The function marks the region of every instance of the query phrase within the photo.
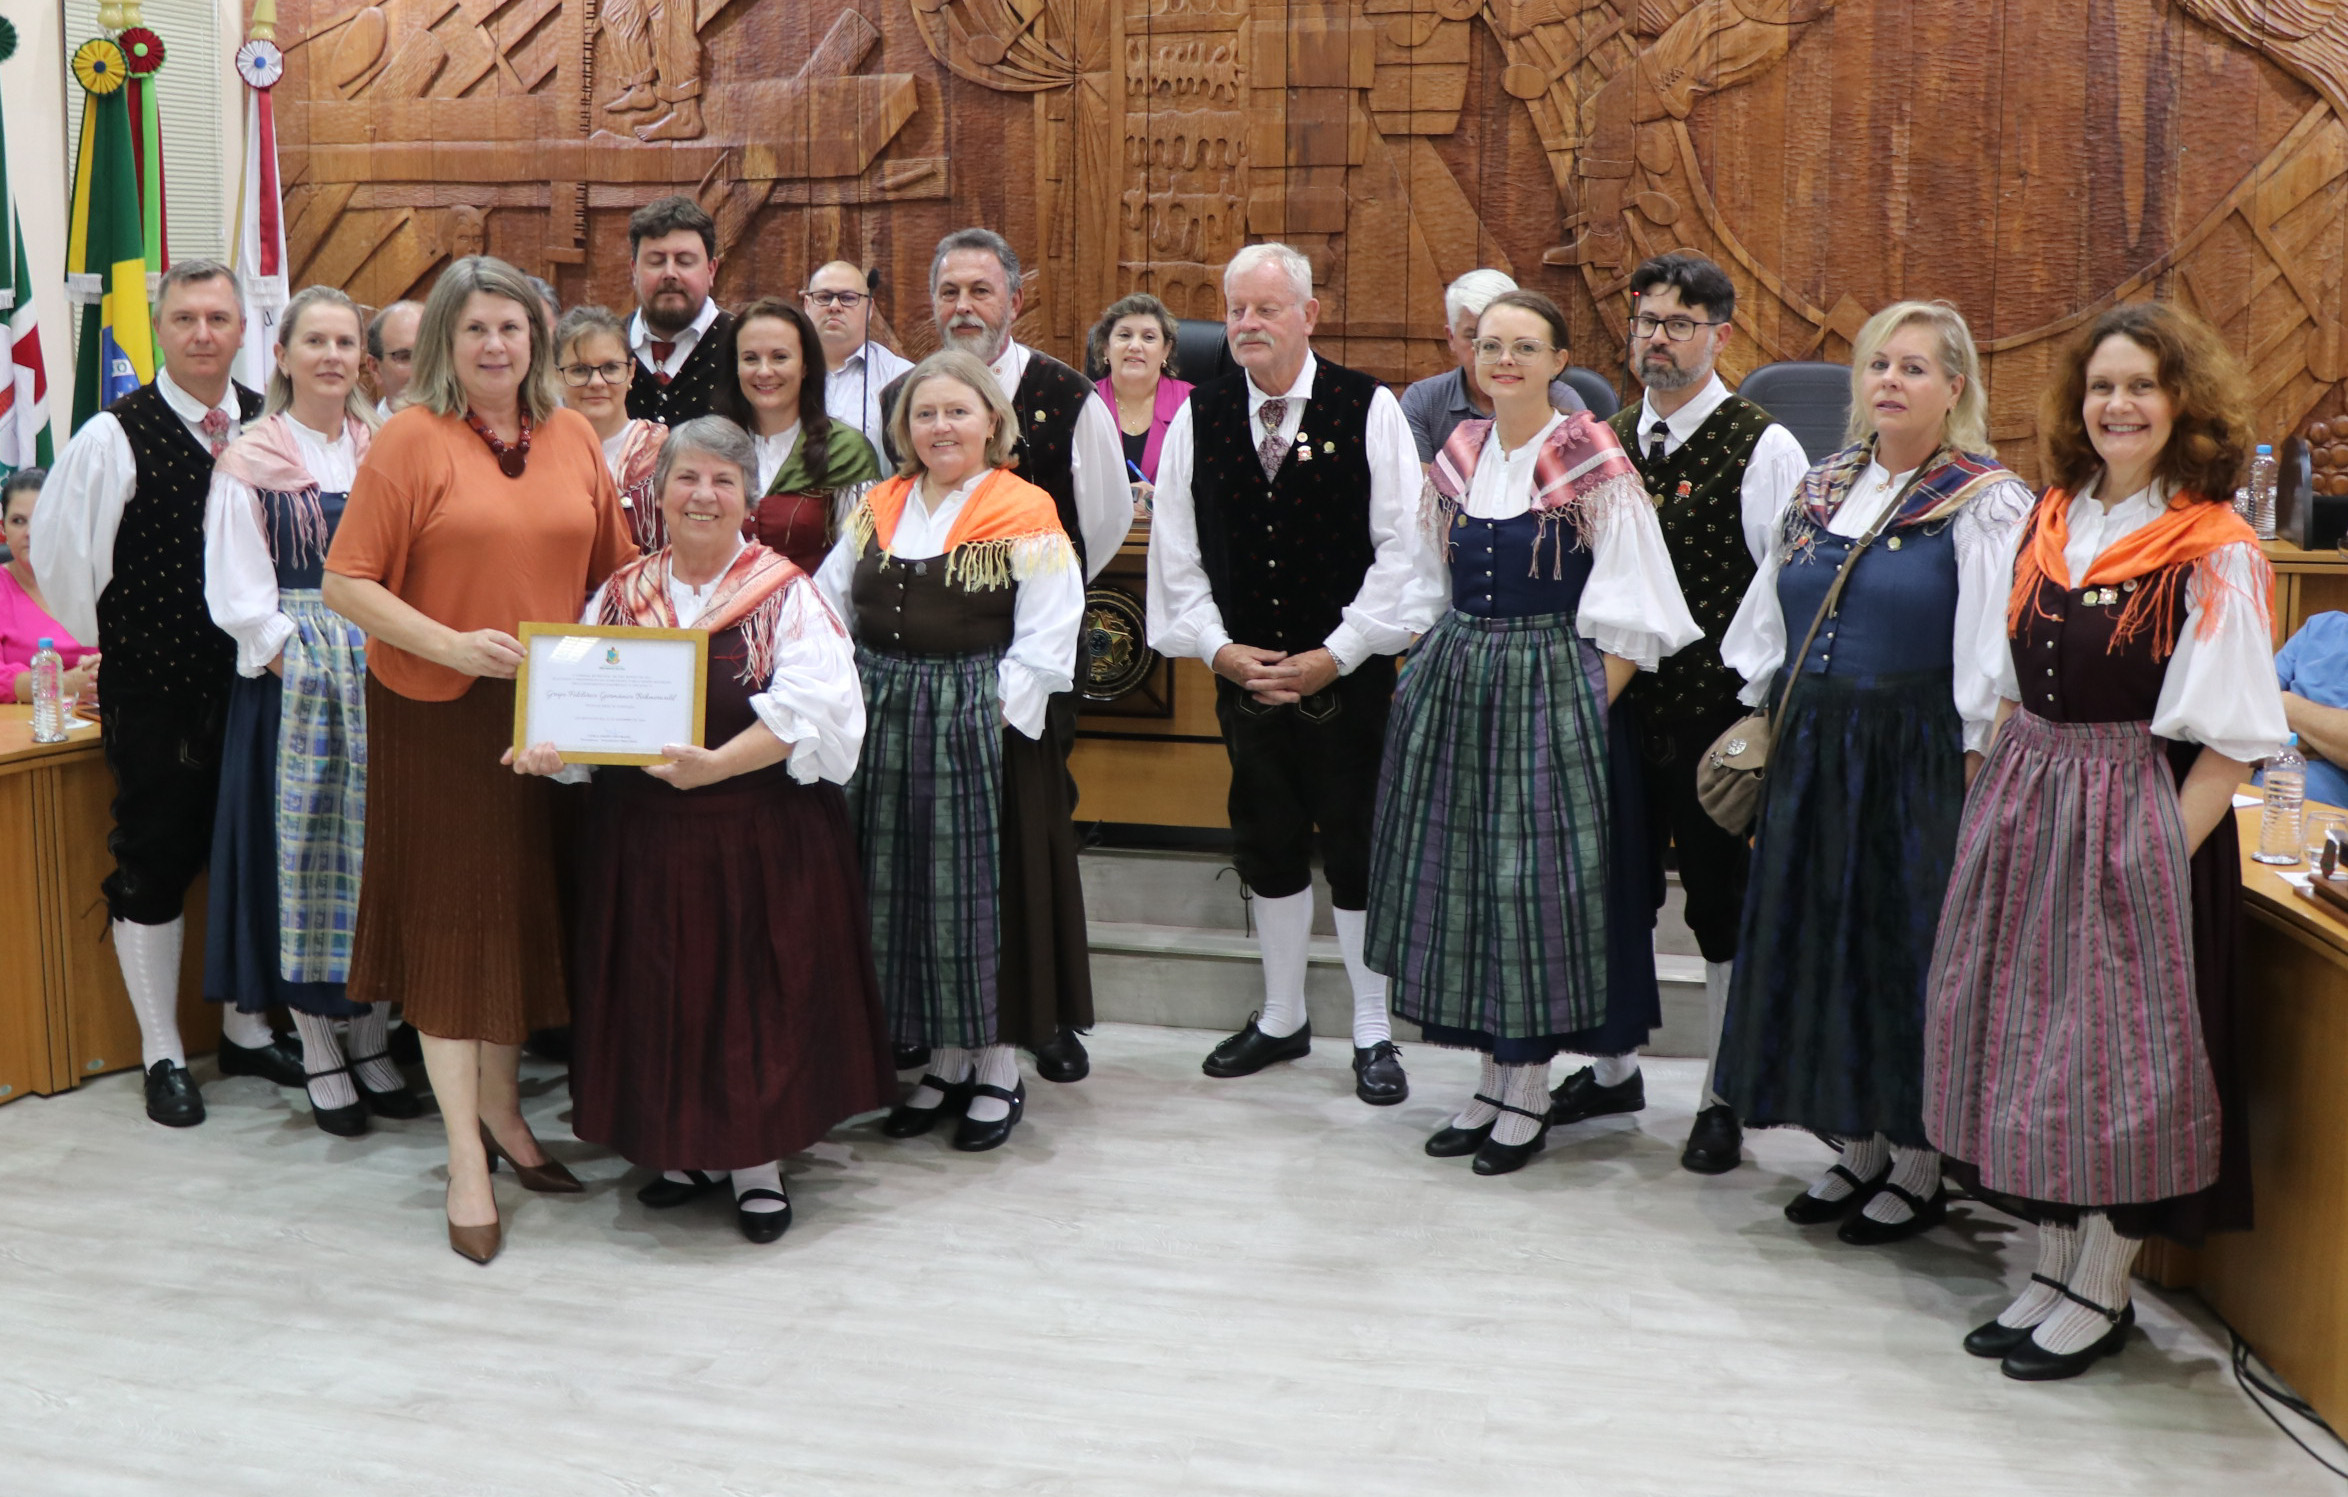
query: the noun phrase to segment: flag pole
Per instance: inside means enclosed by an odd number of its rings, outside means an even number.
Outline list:
[[[254,0],[247,40],[235,55],[236,68],[246,87],[245,148],[238,193],[237,236],[231,258],[246,313],[245,338],[237,360],[237,377],[251,389],[264,389],[276,362],[278,321],[288,300],[282,193],[271,91],[284,72],[283,58],[274,41],[276,0]]]

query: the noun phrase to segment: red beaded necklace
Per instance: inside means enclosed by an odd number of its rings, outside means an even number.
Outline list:
[[[472,409],[468,408],[465,418],[468,424],[486,443],[496,458],[499,468],[507,477],[517,479],[523,475],[531,442],[532,426],[528,411],[525,406],[520,412],[519,422],[520,432],[518,441],[511,445],[502,441]]]

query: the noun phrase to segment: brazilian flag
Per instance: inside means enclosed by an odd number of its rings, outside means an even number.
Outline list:
[[[72,70],[85,92],[67,252],[68,294],[82,304],[71,424],[76,431],[89,417],[153,378],[155,359],[148,303],[147,254],[125,90],[130,75],[123,50],[113,39],[102,37],[85,42],[73,55]]]

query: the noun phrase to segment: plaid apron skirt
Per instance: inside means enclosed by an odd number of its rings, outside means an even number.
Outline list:
[[[862,756],[848,793],[868,890],[874,957],[884,1011],[897,1044],[975,1048],[997,1043],[1001,931],[1003,751],[998,682],[999,649],[952,656],[903,656],[859,644],[857,654],[868,714]]]
[[[2221,1133],[2219,1099],[2196,1003],[2188,863],[2175,779],[2148,722],[2056,723],[2017,709],[1978,775],[1966,811],[1930,975],[1926,1063],[1927,1127],[1934,1146],[1975,1167],[1987,1188],[2036,1201],[2088,1206],[2150,1202],[2200,1191],[2218,1178]]]
[[[356,924],[365,832],[366,736],[364,632],[325,608],[316,590],[281,590],[279,606],[295,627],[284,648],[283,694],[279,726],[279,785],[274,814],[277,846],[281,974],[290,981],[346,982]]]
[[[1483,619],[1452,610],[1422,640],[1395,694],[1373,827],[1365,961],[1390,977],[1393,1011],[1420,1023],[1481,1033],[1498,1040],[1539,1038],[1590,1029],[1607,1015],[1608,755],[1603,699],[1594,688],[1569,614]]]

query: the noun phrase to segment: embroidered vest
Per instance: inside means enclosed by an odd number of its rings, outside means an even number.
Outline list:
[[[1193,496],[1202,562],[1226,627],[1237,642],[1288,652],[1321,647],[1360,586],[1376,555],[1369,528],[1370,470],[1366,448],[1367,414],[1379,385],[1373,377],[1320,360],[1301,424],[1275,479],[1265,480],[1257,455],[1258,434],[1249,417],[1248,379],[1244,371],[1198,387],[1190,397],[1194,451]]]
[[[213,467],[211,455],[151,382],[108,407],[125,432],[136,466],[136,486],[113,541],[113,576],[97,601],[100,649],[105,653],[104,685],[195,701],[225,693],[234,672],[235,644],[210,618],[204,595],[204,521]],[[262,397],[238,385],[234,391],[244,421],[258,416]]]
[[[1704,638],[1663,659],[1654,673],[1641,672],[1630,688],[1651,724],[1689,723],[1740,711],[1736,696],[1743,681],[1721,663],[1719,647],[1757,568],[1746,545],[1742,520],[1742,485],[1754,448],[1773,418],[1757,405],[1731,394],[1661,466],[1652,466],[1638,441],[1643,402],[1627,406],[1608,421],[1635,464],[1658,511],[1678,584]],[[1685,500],[1677,496],[1681,482],[1692,485]]]
[[[657,420],[673,429],[680,422],[708,414],[720,379],[733,374],[726,366],[731,350],[732,315],[721,310],[694,344],[674,376],[664,386],[640,358],[630,355],[633,372],[626,399],[626,412],[631,418]]]

